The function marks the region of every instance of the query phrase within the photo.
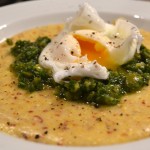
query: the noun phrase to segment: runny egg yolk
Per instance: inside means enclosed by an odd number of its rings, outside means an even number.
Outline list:
[[[113,69],[113,70],[117,67],[114,62],[111,58],[109,52],[105,46],[98,42],[91,39],[89,39],[79,35],[74,35],[74,36],[79,43],[81,50],[81,54],[82,56],[87,55],[88,60],[92,61],[97,60],[97,61],[100,65],[104,66],[108,69]]]

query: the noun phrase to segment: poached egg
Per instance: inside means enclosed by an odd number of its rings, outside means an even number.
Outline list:
[[[114,69],[121,65],[126,63],[131,60],[136,52],[139,52],[139,49],[142,42],[142,36],[139,31],[137,27],[133,24],[124,19],[117,19],[115,24],[110,24],[105,22],[98,14],[96,10],[87,3],[84,3],[79,9],[78,13],[73,17],[68,19],[62,32],[57,36],[45,47],[40,55],[39,60],[40,65],[45,68],[51,70],[54,80],[58,83],[67,77],[90,77],[98,79],[107,79],[109,75],[108,69]]]

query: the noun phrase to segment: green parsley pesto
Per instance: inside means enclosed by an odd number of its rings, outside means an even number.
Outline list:
[[[40,54],[43,49],[51,40],[47,37],[39,37],[35,42],[25,41],[17,41],[11,49],[11,54],[15,57],[15,61],[11,64],[11,68],[17,76],[18,80],[18,87],[19,87],[28,91],[31,92],[42,90],[46,88],[55,88],[55,92],[57,96],[64,99],[69,100],[91,104],[97,107],[101,105],[116,105],[120,100],[122,96],[126,94],[135,92],[139,90],[143,87],[148,85],[150,77],[150,52],[147,48],[142,45],[140,49],[140,53],[136,53],[134,57],[131,61],[126,64],[121,66],[115,70],[110,70],[110,74],[108,80],[100,80],[86,77],[77,80],[73,79],[67,79],[59,84],[54,82],[50,71],[48,71],[41,67],[38,63],[38,58]]]

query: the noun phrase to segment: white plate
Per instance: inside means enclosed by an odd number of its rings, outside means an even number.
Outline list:
[[[56,23],[63,22],[66,18],[70,16],[78,9],[78,5],[86,0],[40,0],[42,1],[35,1],[22,3],[8,6],[0,8],[0,41],[3,41],[4,39],[24,30],[38,26],[44,25],[52,23]],[[109,21],[118,17],[125,17],[140,27],[150,31],[150,3],[148,2],[133,1],[127,0],[87,0],[85,1],[88,2],[96,8],[100,13],[102,17]],[[139,150],[150,150],[150,139],[146,139],[134,142],[123,144],[95,147],[67,147],[53,146],[35,143],[26,141],[16,138],[8,136],[9,135],[0,134],[0,150],[29,150],[33,149],[40,150],[51,150],[49,149],[58,150],[74,150],[78,149],[95,150],[134,150],[132,149]]]

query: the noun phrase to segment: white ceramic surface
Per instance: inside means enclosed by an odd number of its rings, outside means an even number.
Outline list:
[[[52,23],[62,23],[66,18],[70,16],[78,9],[78,5],[85,1],[88,2],[96,8],[99,12],[102,17],[107,20],[110,21],[119,17],[124,17],[128,18],[131,22],[136,23],[139,28],[143,28],[150,31],[150,3],[148,2],[135,1],[125,0],[56,0],[42,0],[38,1],[34,1],[11,5],[0,8],[0,43],[6,38],[11,37],[11,36],[24,30],[38,26],[45,25]],[[56,150],[74,150],[78,149],[85,150],[128,150],[150,150],[150,138],[134,142],[122,144],[106,146],[94,147],[76,147],[54,146],[41,144],[25,141],[24,140],[9,136],[1,133],[0,136],[0,150],[51,150],[49,149]]]

